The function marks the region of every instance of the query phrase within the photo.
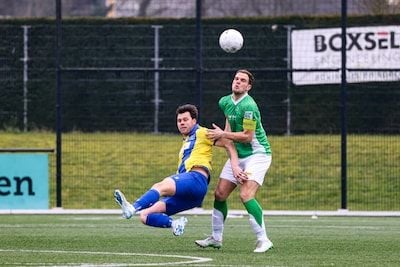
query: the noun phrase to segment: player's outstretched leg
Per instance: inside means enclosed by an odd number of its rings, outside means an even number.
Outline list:
[[[120,190],[116,189],[114,192],[114,197],[115,201],[119,204],[122,210],[122,217],[126,219],[130,219],[133,215],[135,213],[135,209],[134,208],[126,199],[124,195]]]

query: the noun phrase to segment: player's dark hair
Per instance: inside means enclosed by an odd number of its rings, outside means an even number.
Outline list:
[[[198,119],[198,110],[196,106],[191,104],[186,104],[178,107],[176,111],[176,115],[181,114],[187,112],[189,112],[191,116],[192,119]]]
[[[252,85],[254,81],[254,77],[252,73],[249,71],[245,69],[241,69],[239,70],[238,71],[237,69],[236,74],[239,73],[243,73],[248,75],[249,79],[249,84]]]

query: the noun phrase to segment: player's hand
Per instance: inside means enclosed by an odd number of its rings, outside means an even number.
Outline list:
[[[207,132],[207,138],[211,139],[212,140],[217,140],[224,136],[224,129],[223,131],[220,127],[213,123],[212,126],[215,128],[211,129],[208,129]]]
[[[239,183],[242,184],[247,180],[248,180],[248,177],[246,172],[242,170],[239,166],[232,166],[232,168],[234,176]]]

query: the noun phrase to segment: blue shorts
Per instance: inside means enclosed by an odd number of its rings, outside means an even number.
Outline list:
[[[176,191],[175,196],[165,197],[160,200],[166,203],[166,214],[170,216],[179,212],[191,209],[196,207],[200,207],[207,192],[208,186],[207,177],[198,172],[194,171],[172,175],[171,178],[175,181],[176,187]]]

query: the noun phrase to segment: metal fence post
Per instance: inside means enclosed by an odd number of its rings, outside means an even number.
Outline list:
[[[61,27],[62,17],[62,11],[61,0],[56,0],[56,32],[57,36],[56,47],[56,207],[62,207],[62,144],[62,127],[61,104],[61,68],[60,64],[61,57],[62,35]]]
[[[23,31],[23,41],[24,39],[23,45],[24,57],[22,58],[23,64],[23,124],[24,132],[27,132],[28,128],[28,89],[27,85],[28,79],[28,62],[29,58],[28,53],[28,45],[29,41],[28,34],[30,26],[26,25],[22,25]]]
[[[341,56],[341,209],[347,209],[347,116],[347,112],[346,107],[347,103],[347,93],[346,66],[346,38],[347,16],[347,0],[342,0],[341,21],[341,26],[342,30],[341,35],[342,39]]]
[[[154,130],[153,128],[154,133],[159,133],[159,105],[162,101],[161,99],[160,101],[159,82],[159,72],[155,70],[154,75]],[[152,61],[154,61],[154,69],[158,69],[159,67],[159,62],[163,60],[159,56],[159,50],[160,46],[159,41],[159,30],[164,26],[158,25],[151,25],[154,30],[154,58],[152,58]]]
[[[202,22],[201,24],[202,16],[202,0],[196,0],[196,88],[198,93],[197,100],[197,106],[200,111],[198,117],[198,121],[201,122],[202,106],[203,89],[202,78],[203,80],[202,74],[203,70],[202,53]]]

